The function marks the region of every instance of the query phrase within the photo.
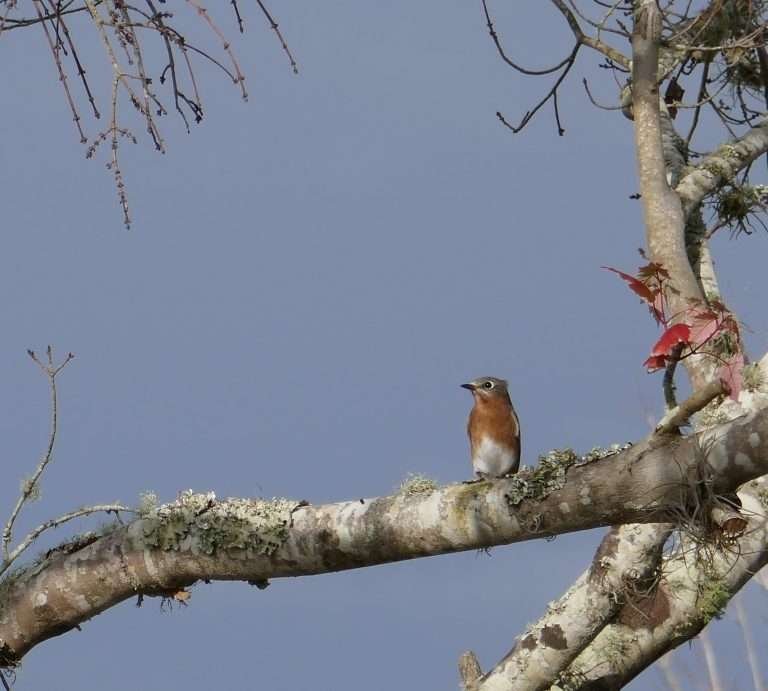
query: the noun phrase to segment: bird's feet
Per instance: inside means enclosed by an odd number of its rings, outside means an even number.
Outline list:
[[[470,480],[466,480],[461,483],[463,484],[473,484],[490,481],[492,478],[483,473],[475,472],[476,477]]]

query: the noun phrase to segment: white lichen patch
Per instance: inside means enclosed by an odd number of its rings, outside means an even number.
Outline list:
[[[579,497],[580,497],[579,501],[583,506],[589,505],[592,503],[590,495],[590,487],[586,485],[580,489],[579,493]]]
[[[748,471],[752,470],[754,468],[754,464],[751,458],[746,454],[742,452],[737,452],[734,457],[734,461],[736,465]]]
[[[398,493],[405,496],[412,496],[422,494],[429,494],[438,488],[437,482],[431,478],[421,473],[409,473],[403,481],[398,489]]]
[[[83,594],[72,594],[70,601],[80,612],[86,613],[92,611],[92,606],[88,598]]]
[[[753,432],[748,436],[748,441],[750,445],[753,449],[757,448],[760,444],[760,437],[757,432]]]
[[[271,554],[281,546],[287,537],[291,522],[291,515],[300,502],[278,498],[270,500],[254,499],[229,499],[222,501],[217,500],[214,493],[197,494],[189,490],[181,493],[176,501],[160,506],[146,514],[139,523],[141,532],[140,538],[146,547],[167,551],[189,550],[195,553],[211,555],[219,551],[241,551],[247,554]]]
[[[561,502],[558,507],[561,512],[561,513],[566,514],[570,513],[570,507],[568,503],[566,502]]]
[[[727,468],[730,459],[723,445],[716,442],[709,450],[707,456],[707,461],[711,468],[717,473],[722,472]]]
[[[48,598],[45,592],[41,591],[36,594],[34,598],[34,607],[44,607],[47,603]]]

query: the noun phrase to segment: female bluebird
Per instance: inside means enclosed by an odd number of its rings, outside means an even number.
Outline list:
[[[508,385],[505,380],[493,377],[481,377],[461,386],[471,391],[474,399],[474,405],[469,416],[468,431],[471,449],[471,458],[475,474],[480,478],[499,478],[518,472],[521,449],[519,420],[510,399],[508,392]]]

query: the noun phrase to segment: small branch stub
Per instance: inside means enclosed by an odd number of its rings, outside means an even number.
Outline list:
[[[482,677],[482,670],[475,654],[471,651],[466,651],[459,657],[458,667],[463,691],[477,691],[479,688],[479,684]]]

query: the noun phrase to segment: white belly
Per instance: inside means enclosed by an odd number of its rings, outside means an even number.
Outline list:
[[[514,453],[490,439],[486,437],[483,441],[477,448],[472,458],[472,462],[475,473],[485,476],[501,477],[515,470],[515,466],[518,461]]]

